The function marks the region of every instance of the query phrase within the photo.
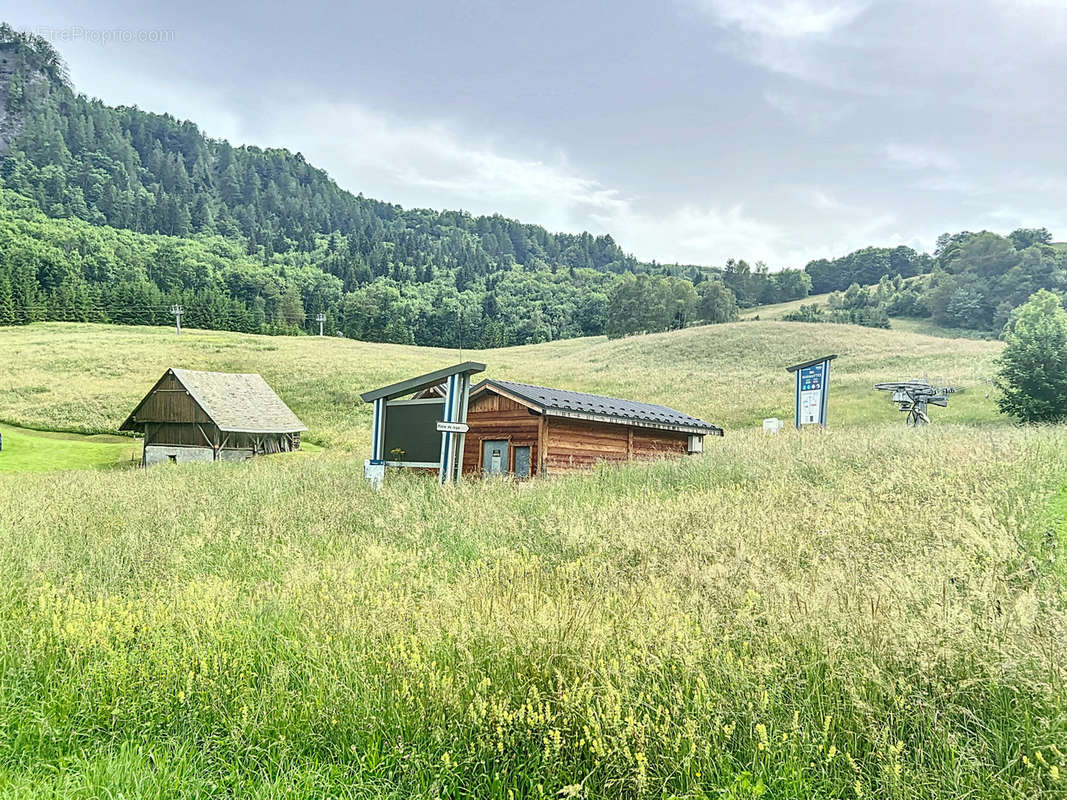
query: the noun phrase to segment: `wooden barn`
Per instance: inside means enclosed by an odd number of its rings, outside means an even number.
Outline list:
[[[463,456],[463,474],[509,474],[519,477],[561,473],[591,468],[598,462],[673,457],[702,452],[704,435],[723,436],[723,429],[665,406],[491,379],[471,388],[467,412],[468,431]]]
[[[142,466],[193,461],[244,460],[258,455],[299,450],[304,425],[258,374],[241,374],[169,369],[123,423],[120,430],[144,432]]]

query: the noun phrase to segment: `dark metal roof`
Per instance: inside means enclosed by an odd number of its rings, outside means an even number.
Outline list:
[[[477,362],[469,361],[402,381],[361,394],[361,398],[366,402],[371,402],[383,398],[390,400],[417,392],[423,389],[442,383],[452,375],[464,373],[471,374],[485,371],[485,364]]]
[[[817,358],[798,364],[787,367],[787,372],[794,372],[798,370],[824,362],[830,361],[837,358],[838,354],[833,354]]]
[[[526,402],[548,415],[584,417],[608,422],[637,424],[647,427],[675,430],[701,434],[723,435],[722,429],[709,423],[665,406],[603,396],[493,379],[487,379],[478,384],[471,392],[472,396],[485,388],[495,388]]]

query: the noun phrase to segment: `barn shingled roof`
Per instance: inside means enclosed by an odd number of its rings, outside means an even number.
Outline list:
[[[258,373],[228,373],[201,371],[174,368],[169,370],[181,383],[201,408],[221,431],[236,433],[292,433],[308,430],[305,426]],[[138,409],[134,411],[123,425],[121,429],[133,429],[126,426],[136,426],[135,417]]]
[[[665,406],[610,397],[487,378],[472,390],[472,395],[484,387],[496,387],[549,413],[556,412],[562,415],[570,413],[622,423],[633,422],[653,427],[722,435],[722,429],[712,424]]]

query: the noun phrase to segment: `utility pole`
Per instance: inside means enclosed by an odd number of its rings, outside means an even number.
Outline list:
[[[320,330],[319,335],[321,338],[323,335],[323,325],[326,319],[326,315],[322,312],[319,312],[315,318],[319,325]]]
[[[177,335],[181,335],[181,318],[183,311],[181,305],[175,304],[171,306],[171,314],[175,316],[176,322],[176,329]]]

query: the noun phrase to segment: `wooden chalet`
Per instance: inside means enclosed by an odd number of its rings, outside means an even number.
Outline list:
[[[142,466],[193,461],[244,460],[258,455],[299,450],[304,425],[259,374],[239,374],[169,369],[123,423],[119,430],[143,432],[144,436]]]
[[[467,414],[468,432],[462,467],[464,474],[507,474],[523,477],[588,469],[600,461],[620,461],[672,457],[702,452],[704,435],[723,436],[723,429],[665,406],[491,379],[479,383],[470,392]]]

